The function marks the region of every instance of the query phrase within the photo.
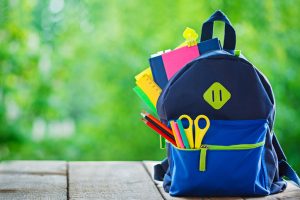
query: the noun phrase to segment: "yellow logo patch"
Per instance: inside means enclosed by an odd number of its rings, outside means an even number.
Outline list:
[[[225,104],[231,97],[231,95],[229,91],[221,84],[218,82],[214,82],[205,92],[203,95],[204,100],[215,109],[217,110],[222,108]]]

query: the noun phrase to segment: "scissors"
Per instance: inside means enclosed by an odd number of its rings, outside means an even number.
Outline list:
[[[198,115],[194,121],[187,115],[181,115],[179,118],[180,120],[185,119],[187,119],[189,123],[189,125],[185,130],[189,143],[190,147],[193,148],[199,149],[202,143],[202,141],[206,133],[210,126],[210,121],[207,116],[203,115]],[[203,129],[199,127],[199,121],[200,119],[204,119],[206,121],[206,125]],[[194,124],[195,134],[195,141],[194,143],[193,132],[193,126]]]

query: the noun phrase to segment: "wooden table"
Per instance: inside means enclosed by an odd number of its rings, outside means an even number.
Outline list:
[[[156,183],[152,178],[153,166],[156,162],[151,161],[137,162],[76,162],[54,161],[10,161],[10,162],[0,162],[0,199],[92,199],[124,199],[128,200],[137,199],[141,200],[150,199],[156,200],[163,199],[194,199],[192,198],[174,198],[165,193],[162,188],[161,183]],[[289,182],[287,190],[279,194],[257,199],[300,199],[300,189]],[[202,198],[205,199],[253,199],[251,198]]]

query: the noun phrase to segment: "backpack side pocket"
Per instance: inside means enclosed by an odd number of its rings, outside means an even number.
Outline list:
[[[172,157],[173,166],[170,171],[171,178],[170,195],[175,196],[260,196],[269,194],[269,189],[266,182],[267,176],[263,160],[263,156],[265,139],[268,129],[267,123],[263,120],[249,120],[241,122],[229,121],[216,122],[215,120],[213,123],[216,128],[209,133],[211,135],[204,139],[201,149],[180,149],[174,146],[170,146]],[[219,128],[223,131],[218,132]]]

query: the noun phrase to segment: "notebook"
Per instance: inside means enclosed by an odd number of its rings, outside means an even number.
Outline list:
[[[149,60],[152,73],[155,82],[159,85],[162,90],[171,78],[183,67],[192,60],[209,51],[220,49],[221,51],[221,46],[219,40],[216,38],[207,40],[197,44],[197,45],[189,47],[185,46],[162,54],[157,56],[151,57]]]

